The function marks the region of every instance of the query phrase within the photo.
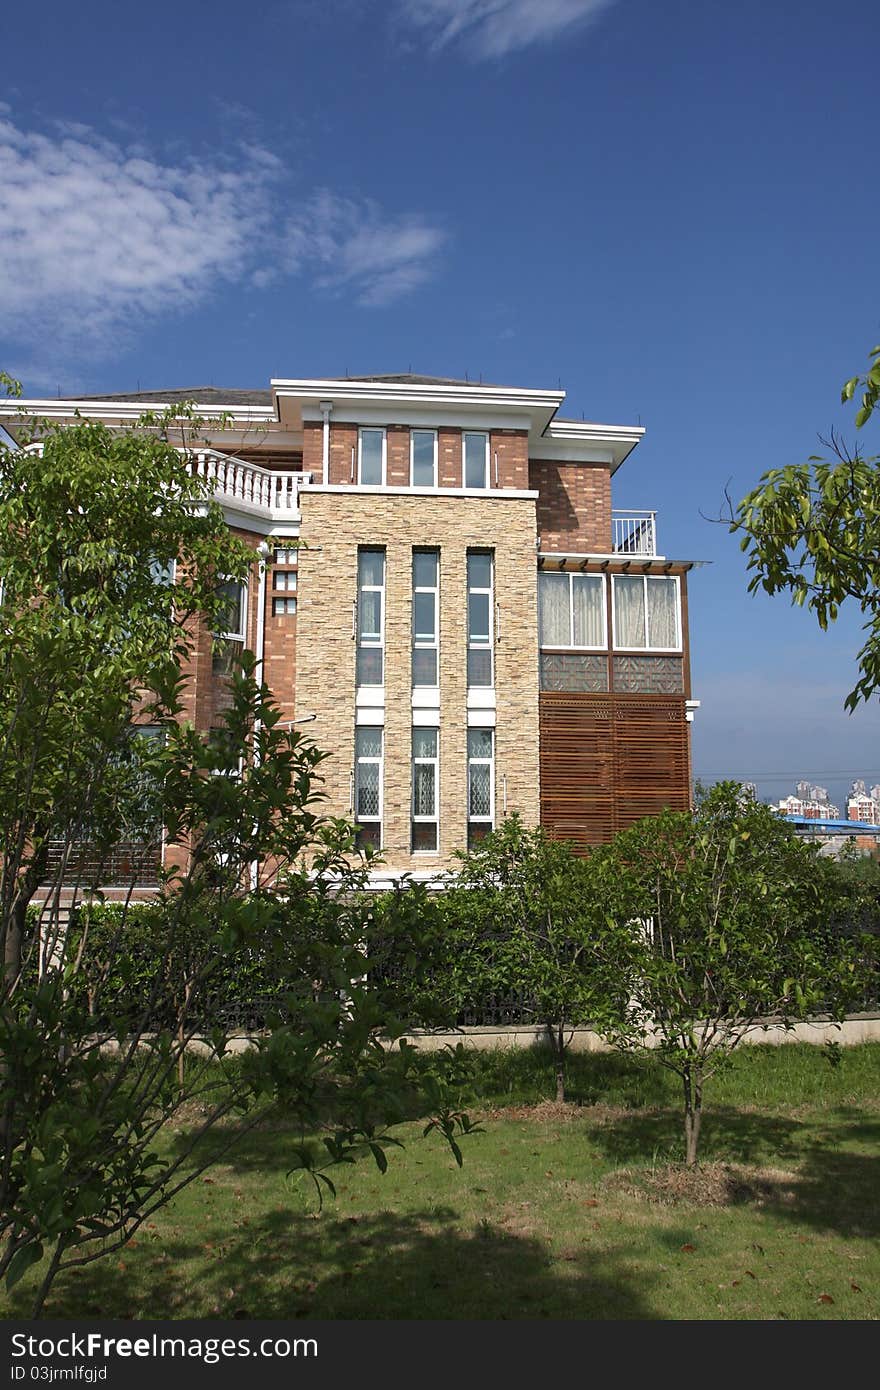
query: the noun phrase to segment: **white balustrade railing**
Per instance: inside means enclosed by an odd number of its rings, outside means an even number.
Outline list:
[[[291,517],[299,513],[298,495],[301,484],[310,481],[310,475],[292,471],[273,471],[214,450],[201,450],[192,455],[191,462],[192,471],[211,485],[215,500],[234,502],[274,518]]]
[[[656,512],[652,510],[640,510],[623,513],[612,511],[612,551],[617,552],[647,556],[657,555],[656,532]]]

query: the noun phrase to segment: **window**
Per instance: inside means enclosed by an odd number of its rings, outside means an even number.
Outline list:
[[[605,597],[603,576],[556,572],[541,572],[538,577],[539,643],[540,647],[583,648],[606,648]]]
[[[292,547],[275,547],[274,552],[273,561],[275,565],[296,565],[298,560],[298,548]]]
[[[412,573],[413,597],[412,668],[412,687],[436,687],[438,683],[438,588],[439,552],[435,550],[417,551],[413,552]]]
[[[360,549],[358,556],[358,591],[356,619],[357,647],[357,686],[369,685],[382,686],[384,679],[383,652],[384,636],[385,551],[377,549]]]
[[[465,488],[484,489],[488,486],[489,435],[484,433],[463,432],[463,468],[464,484]]]
[[[356,841],[359,848],[369,847],[378,850],[381,844],[383,745],[383,728],[357,727],[355,737],[354,815],[357,826]]]
[[[493,829],[494,817],[494,777],[493,730],[470,728],[467,735],[468,769],[468,847],[480,841]]]
[[[277,570],[273,571],[272,587],[274,591],[295,591],[297,588],[297,570],[292,569],[288,570]]]
[[[468,686],[492,687],[493,683],[492,629],[493,561],[491,552],[468,552],[467,561],[468,605]]]
[[[285,597],[273,596],[272,601],[272,612],[273,616],[287,616],[296,614],[297,608],[297,601],[295,597]]]
[[[245,582],[229,578],[218,586],[217,593],[222,605],[221,626],[214,638],[212,663],[214,675],[229,676],[234,663],[241,654],[246,640],[247,605],[248,588]]]
[[[415,487],[437,487],[437,433],[432,430],[412,430],[411,435],[411,485]]]
[[[360,429],[359,434],[359,483],[363,485],[383,485],[385,481],[385,431],[381,429]]]
[[[412,830],[411,843],[413,852],[436,851],[438,847],[438,814],[437,805],[439,778],[438,771],[438,730],[434,728],[414,728],[412,732]]]
[[[628,576],[614,575],[613,582],[614,647],[621,649],[681,650],[678,579],[674,577]]]

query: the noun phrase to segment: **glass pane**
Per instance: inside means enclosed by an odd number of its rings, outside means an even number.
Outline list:
[[[468,685],[472,687],[492,687],[492,652],[490,647],[468,649],[467,669]]]
[[[436,636],[436,621],[435,614],[436,602],[434,593],[426,592],[415,592],[413,610],[414,618],[414,634],[417,639],[433,641]]]
[[[470,765],[469,772],[469,817],[488,817],[491,812],[490,767],[486,764],[477,764]]]
[[[292,591],[297,589],[297,570],[290,571],[276,571],[273,576],[273,588],[277,591]]]
[[[470,848],[484,840],[492,830],[491,824],[486,822],[469,822],[468,827],[468,847]]]
[[[647,584],[648,602],[648,631],[651,648],[674,648],[679,645],[678,634],[676,591],[677,586],[674,579],[662,579],[648,578]]]
[[[413,758],[437,758],[437,730],[433,728],[413,729]]]
[[[467,562],[468,584],[469,589],[479,588],[490,590],[492,583],[492,557],[487,553],[475,552],[468,555]]]
[[[492,730],[469,729],[467,736],[467,750],[469,758],[492,758]]]
[[[381,828],[379,824],[373,824],[359,827],[356,834],[355,844],[358,849],[363,849],[367,847],[377,850],[380,848],[381,832]]]
[[[358,789],[356,809],[356,817],[377,817],[379,813],[379,763],[368,762],[359,764],[358,771]]]
[[[435,436],[432,431],[412,431],[412,485],[417,486],[433,486],[435,481],[434,474]]]
[[[412,681],[413,686],[428,686],[432,687],[437,685],[437,648],[413,648]]]
[[[361,758],[376,758],[381,757],[382,749],[382,729],[364,726],[356,728],[356,757]]]
[[[539,622],[539,641],[541,646],[554,646],[567,647],[571,644],[570,625],[570,596],[569,575],[562,573],[541,573],[538,578]]]
[[[414,822],[412,826],[412,848],[413,852],[424,851],[433,851],[437,849],[437,824],[429,822]]]
[[[470,488],[486,488],[487,437],[482,434],[476,434],[464,433],[464,486]]]
[[[360,436],[360,480],[362,484],[377,485],[382,484],[382,468],[383,434],[381,430],[363,430]]]
[[[573,633],[574,645],[578,647],[595,647],[603,645],[603,585],[600,577],[574,575],[572,579],[573,601]]]
[[[436,552],[416,551],[413,556],[413,584],[415,588],[437,588],[437,576],[438,558]]]
[[[471,592],[468,597],[468,635],[471,642],[481,642],[488,643],[489,639],[490,615],[490,602],[488,594],[480,592]]]
[[[223,606],[220,630],[223,634],[243,636],[244,630],[244,605],[245,587],[241,582],[234,580],[229,580],[219,584],[217,592]]]
[[[362,592],[358,606],[359,627],[360,637],[381,638],[381,623],[382,599],[381,592],[376,590],[367,590]]]
[[[614,585],[614,635],[615,645],[619,647],[642,647],[646,645],[645,624],[644,583],[641,577],[615,576],[613,581]]]
[[[383,650],[379,647],[360,647],[357,654],[357,685],[362,686],[369,685],[378,686],[383,685]]]
[[[359,555],[359,587],[369,586],[384,587],[384,552],[380,550],[360,550]]]
[[[415,763],[413,770],[413,814],[417,816],[432,816],[436,814],[435,793],[435,767],[433,763]]]

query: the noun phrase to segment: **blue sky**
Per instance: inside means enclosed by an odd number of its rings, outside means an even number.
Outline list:
[[[691,579],[694,694],[704,702],[693,731],[696,772],[752,776],[764,796],[782,795],[801,774],[842,793],[854,774],[880,782],[880,706],[845,715],[859,633],[857,614],[825,635],[783,598],[749,597],[737,541],[700,515],[718,515],[726,486],[737,499],[770,467],[805,459],[832,426],[853,432],[838,389],[880,338],[877,284],[876,75],[880,14],[798,0],[343,0],[123,5],[104,0],[21,8],[5,36],[0,124],[0,365],[21,377],[29,395],[194,385],[265,386],[271,376],[413,371],[567,390],[566,415],[647,426],[647,438],[616,477],[615,506],[657,507],[660,547],[670,557],[712,560]],[[878,453],[880,426],[867,425],[862,446]]]

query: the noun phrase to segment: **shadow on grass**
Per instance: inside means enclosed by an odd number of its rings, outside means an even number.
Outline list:
[[[469,1233],[453,1227],[457,1213],[440,1207],[403,1216],[385,1211],[369,1217],[341,1218],[325,1215],[317,1219],[277,1211],[252,1222],[216,1251],[174,1240],[163,1245],[160,1265],[145,1251],[126,1252],[124,1278],[115,1262],[100,1263],[59,1279],[46,1305],[46,1316],[175,1317],[362,1319],[642,1319],[658,1316],[645,1300],[646,1275],[630,1273],[612,1256],[592,1250],[566,1254],[563,1267],[553,1265],[545,1242],[485,1222]]]
[[[876,1239],[880,1236],[880,1207],[876,1201],[880,1187],[880,1123],[860,1121],[823,1129],[816,1140],[809,1144],[792,1182],[770,1185],[764,1197],[764,1205],[799,1225],[806,1224],[823,1233],[832,1233],[849,1238]],[[870,1152],[853,1151],[852,1145],[870,1145]]]
[[[703,1117],[699,1156],[703,1162],[721,1160],[733,1163],[760,1164],[778,1164],[796,1159],[803,1154],[808,1126],[795,1119],[720,1106],[705,1110]],[[596,1128],[591,1135],[593,1143],[611,1162],[628,1165],[684,1160],[683,1111],[665,1108],[617,1116],[609,1123]]]

